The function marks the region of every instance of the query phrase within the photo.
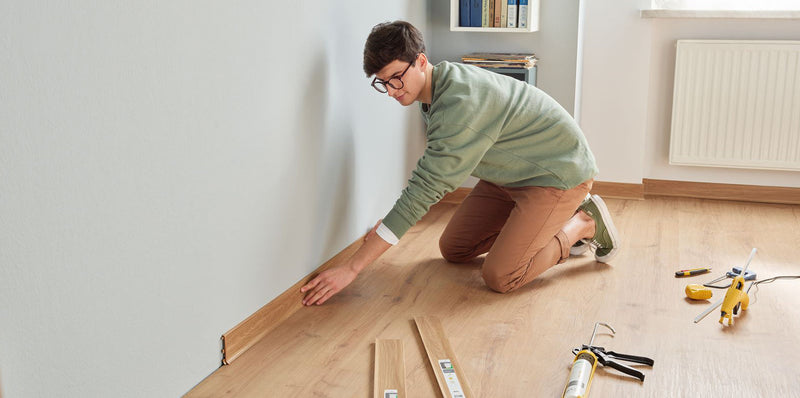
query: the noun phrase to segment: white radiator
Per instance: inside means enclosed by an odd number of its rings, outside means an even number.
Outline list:
[[[670,145],[670,164],[763,169],[800,170],[800,41],[679,40],[677,45]]]

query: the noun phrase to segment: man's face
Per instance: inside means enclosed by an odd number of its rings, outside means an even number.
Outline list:
[[[424,86],[425,80],[425,76],[421,67],[421,57],[418,56],[416,62],[412,65],[404,61],[396,60],[388,64],[380,71],[375,76],[382,81],[391,83],[391,85],[385,84],[387,94],[405,106],[413,104],[419,96]]]

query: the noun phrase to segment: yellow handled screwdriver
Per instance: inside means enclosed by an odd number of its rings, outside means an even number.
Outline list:
[[[675,276],[678,277],[692,276],[702,274],[710,271],[713,268],[707,267],[703,267],[701,268],[697,268],[681,270],[675,272]]]

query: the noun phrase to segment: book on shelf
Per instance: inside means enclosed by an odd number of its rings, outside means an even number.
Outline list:
[[[489,17],[489,11],[488,13],[489,5],[489,0],[482,0],[482,19],[481,27],[489,27],[488,19]]]
[[[483,0],[470,0],[471,3],[470,24],[471,27],[482,27],[482,6]]]
[[[487,53],[475,52],[463,56],[462,59],[476,60],[513,61],[521,61],[532,60],[536,59],[535,53]]]
[[[467,55],[462,56],[462,62],[468,64],[484,68],[500,68],[523,69],[528,69],[534,67],[538,60],[533,53],[472,53]]]
[[[466,63],[464,64],[475,66],[480,68],[499,69],[514,69],[519,70],[526,69],[530,69],[534,66],[521,66],[517,64],[511,64],[501,63],[497,64],[491,63],[492,64],[486,63]]]
[[[517,28],[517,0],[508,0],[507,3],[507,28]]]
[[[518,11],[518,28],[528,28],[528,23],[527,19],[528,15],[528,0],[519,0]]]
[[[494,3],[494,27],[501,27],[502,13],[502,6],[505,2],[505,0],[492,0]]]
[[[471,13],[471,0],[459,0],[459,26],[464,27],[470,27],[471,25],[470,19]]]
[[[499,27],[507,27],[508,23],[507,21],[508,11],[508,1],[506,0],[495,0],[501,3],[501,18]]]
[[[494,27],[494,21],[495,13],[494,0],[487,0],[487,7],[488,11],[487,22],[487,27]]]

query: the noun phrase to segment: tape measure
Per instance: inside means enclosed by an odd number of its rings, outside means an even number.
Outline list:
[[[690,284],[686,286],[685,291],[687,297],[694,300],[706,300],[712,297],[713,293],[710,289],[704,286],[697,284]]]

